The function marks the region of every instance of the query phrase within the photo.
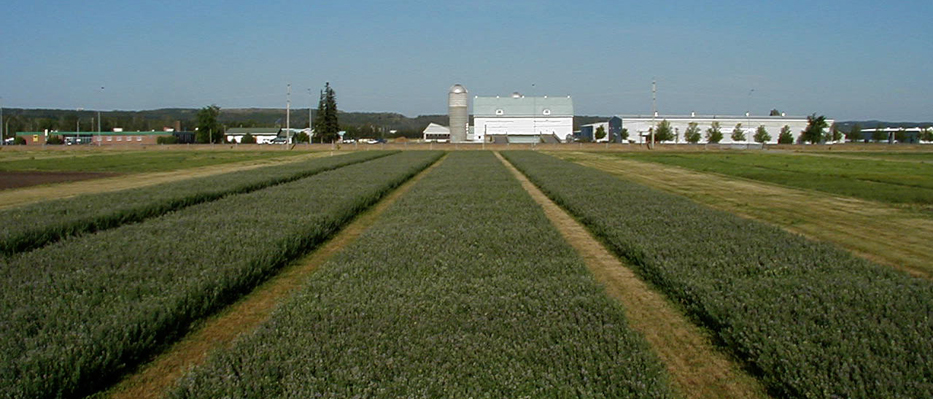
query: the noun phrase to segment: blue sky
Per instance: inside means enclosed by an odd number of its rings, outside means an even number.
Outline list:
[[[147,109],[173,107],[284,107],[286,84],[292,83],[292,107],[307,107],[328,80],[336,91],[339,109],[350,111],[390,111],[409,115],[446,113],[446,93],[451,84],[461,83],[474,95],[507,95],[514,91],[536,95],[572,95],[577,115],[647,114],[651,112],[651,80],[657,79],[659,112],[666,114],[766,114],[772,107],[793,115],[816,113],[840,120],[933,121],[933,3],[929,1],[504,1],[265,1],[104,1],[68,2],[6,0],[0,6],[0,95],[3,107],[113,109]]]

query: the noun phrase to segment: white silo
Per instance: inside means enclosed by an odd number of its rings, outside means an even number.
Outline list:
[[[467,137],[468,125],[469,121],[468,116],[468,91],[461,84],[455,84],[449,89],[448,106],[450,137],[451,142],[456,143],[465,142]]]

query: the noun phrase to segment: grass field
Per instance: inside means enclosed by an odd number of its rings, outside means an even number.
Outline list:
[[[237,162],[295,156],[305,152],[285,151],[128,151],[124,152],[89,153],[85,152],[77,153],[43,152],[29,153],[28,157],[22,153],[0,153],[0,171],[70,171],[93,172],[135,173],[168,171]]]
[[[900,154],[880,153],[835,153],[831,156],[801,155],[790,153],[736,152],[687,153],[661,152],[655,153],[640,152],[612,153],[619,158],[660,163],[703,172],[710,172],[751,179],[771,183],[892,204],[918,205],[925,208],[933,206],[933,163],[909,162],[899,162],[890,159],[929,159],[933,156],[923,153]]]

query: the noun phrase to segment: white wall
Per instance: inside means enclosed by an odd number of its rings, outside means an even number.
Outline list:
[[[628,117],[622,116],[623,122],[623,128],[628,130],[629,135],[627,139],[638,143],[644,143],[648,141],[649,129],[666,119],[670,124],[676,135],[677,139],[668,143],[686,143],[684,136],[690,122],[697,122],[701,137],[700,143],[706,143],[706,130],[711,127],[713,121],[718,121],[723,137],[721,144],[743,143],[754,143],[753,137],[760,125],[764,126],[771,138],[766,144],[777,144],[781,130],[785,125],[789,126],[796,142],[808,123],[807,118],[796,118],[774,117],[769,118],[721,117],[714,118],[710,117],[671,117],[659,116],[653,120],[649,117]],[[737,123],[741,123],[746,136],[746,141],[734,142],[731,138],[732,132]],[[827,124],[831,126],[834,121],[827,119]]]
[[[556,134],[559,138],[564,139],[567,135],[572,135],[573,127],[573,119],[570,117],[557,117],[547,118],[495,117],[491,118],[481,117],[474,117],[474,136],[476,141],[483,141],[487,135],[549,135]]]

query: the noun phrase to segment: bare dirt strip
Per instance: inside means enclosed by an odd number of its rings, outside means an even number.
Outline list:
[[[275,159],[252,160],[248,161],[207,166],[203,167],[162,172],[129,174],[112,177],[56,184],[5,190],[0,191],[0,209],[18,206],[46,200],[66,198],[84,194],[115,191],[164,183],[191,178],[201,177],[242,170],[252,169],[266,166],[296,162],[319,157],[328,156],[332,153],[323,151]]]
[[[204,362],[212,351],[229,347],[238,335],[252,331],[269,318],[276,305],[292,295],[314,271],[336,253],[357,239],[390,206],[424,176],[441,163],[443,158],[402,185],[370,209],[364,212],[332,238],[306,257],[291,264],[252,292],[222,312],[206,320],[198,327],[151,362],[141,367],[135,374],[129,375],[112,388],[94,396],[95,398],[134,399],[159,398],[189,369]]]
[[[871,260],[894,267],[924,278],[933,278],[933,246],[928,242],[933,235],[933,219],[912,210],[895,207],[881,203],[793,188],[712,173],[704,173],[673,166],[623,159],[607,154],[575,152],[571,153],[550,153],[555,156],[572,160],[582,165],[604,170],[624,179],[685,196],[703,204],[742,216],[767,222],[809,238],[833,243]],[[620,205],[625,205],[624,199],[618,199]]]
[[[665,365],[673,380],[674,387],[681,396],[687,398],[768,398],[764,388],[758,381],[749,375],[727,355],[716,349],[707,334],[700,328],[691,323],[676,307],[642,281],[625,265],[602,245],[588,230],[552,201],[523,175],[500,156],[500,160],[508,167],[529,193],[543,208],[545,213],[565,238],[578,252],[599,281],[604,284],[608,294],[622,302],[628,320],[633,328],[643,334]]]

